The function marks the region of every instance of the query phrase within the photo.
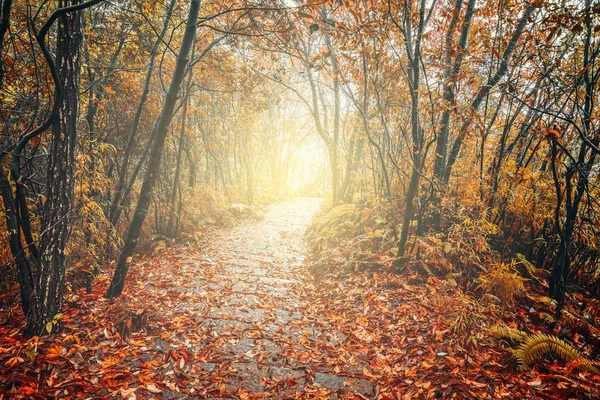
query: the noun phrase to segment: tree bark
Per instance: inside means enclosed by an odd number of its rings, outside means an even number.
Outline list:
[[[12,0],[0,0],[0,88],[2,85],[4,74],[4,38],[7,31],[10,25],[10,13],[12,4]]]
[[[39,258],[35,266],[36,286],[37,294],[27,316],[26,336],[39,335],[43,332],[46,325],[61,310],[65,287],[65,276],[66,262],[65,251],[68,239],[74,186],[75,153],[77,134],[77,124],[79,109],[79,89],[81,62],[80,57],[82,41],[81,20],[81,12],[77,11],[65,14],[58,18],[56,66],[59,80],[57,84],[61,89],[59,112],[52,126],[52,142],[49,158],[46,199],[42,213],[42,219],[39,243]],[[79,4],[78,0],[62,2],[63,7]]]

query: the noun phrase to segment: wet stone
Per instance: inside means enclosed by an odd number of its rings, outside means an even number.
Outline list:
[[[225,319],[215,319],[211,321],[212,323],[213,331],[218,334],[225,332],[240,331],[244,331],[250,329],[253,325],[245,322],[229,319],[223,318]]]
[[[265,311],[261,309],[242,306],[240,307],[222,307],[211,312],[208,316],[215,317],[234,318],[239,321],[253,323],[261,322],[265,320]]]
[[[253,294],[257,292],[257,283],[237,282],[232,286],[232,291],[238,293],[249,293]]]
[[[298,294],[291,292],[286,288],[277,287],[273,286],[263,286],[258,287],[257,293],[267,295],[278,298],[296,298]]]
[[[230,274],[239,278],[252,279],[257,279],[257,277],[267,276],[268,272],[266,269],[253,267],[243,266],[228,265],[224,267],[225,271]]]
[[[233,351],[237,354],[239,355],[241,353],[246,353],[255,349],[256,345],[256,344],[253,339],[245,338],[243,338],[236,344],[232,347]]]
[[[302,314],[298,312],[291,313],[287,311],[281,310],[275,310],[274,313],[276,317],[276,323],[283,324],[287,324],[292,320],[298,320],[302,318]]]
[[[334,375],[316,372],[314,383],[318,384],[330,390],[335,391],[342,390],[342,389],[372,396],[374,393],[374,386],[368,381],[360,379],[342,377]]]
[[[343,343],[347,340],[348,336],[343,333],[339,332],[335,332],[332,334],[328,335],[329,337],[329,341],[332,345],[337,346]]]
[[[255,307],[261,303],[258,296],[252,295],[247,294],[239,297],[230,297],[224,300],[225,304],[228,306],[238,306]]]
[[[210,282],[205,286],[201,286],[199,287],[199,291],[206,291],[207,286],[209,291],[216,291],[221,290],[224,288],[225,284],[224,282]]]
[[[271,370],[271,379],[276,382],[284,382],[284,387],[291,388],[302,388],[305,383],[305,374],[303,370],[299,370],[288,368],[277,367],[273,367]]]
[[[276,288],[288,286],[294,286],[299,284],[300,282],[296,280],[292,280],[283,278],[275,277],[272,275],[259,278],[258,279],[261,285],[266,286],[266,287],[271,286]]]
[[[153,346],[152,351],[167,352],[170,347],[170,343],[165,341],[165,340],[160,339],[156,339]]]
[[[212,372],[216,370],[217,366],[215,363],[207,363],[201,362],[197,364],[206,372]]]
[[[226,263],[230,265],[246,267],[254,267],[257,265],[257,261],[242,259],[238,258],[238,259],[231,260],[227,260]]]
[[[256,392],[261,392],[264,390],[263,381],[264,373],[256,364],[248,363],[232,363],[226,372],[227,376],[224,380],[225,385],[228,392],[235,392],[240,389]]]

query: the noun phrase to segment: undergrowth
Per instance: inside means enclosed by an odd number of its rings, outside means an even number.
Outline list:
[[[493,243],[505,234],[480,204],[470,210],[455,208],[446,214],[444,233],[432,233],[417,237],[410,247],[412,251],[407,257],[396,257],[396,238],[394,234],[400,228],[389,223],[391,214],[389,206],[375,197],[358,204],[326,205],[315,217],[306,235],[311,257],[311,270],[318,275],[329,273],[343,280],[357,273],[379,271],[398,274],[406,284],[428,285],[431,279],[439,279],[454,291],[452,302],[447,297],[439,298],[440,308],[451,305],[446,320],[447,328],[453,335],[452,341],[461,345],[467,354],[483,342],[490,343],[496,350],[505,351],[516,361],[514,368],[515,373],[538,368],[558,372],[552,367],[557,362],[561,363],[560,373],[568,375],[577,371],[597,374],[600,351],[600,332],[595,325],[600,315],[600,302],[577,290],[568,293],[565,307],[559,319],[556,314],[556,302],[547,296],[547,269],[537,266],[523,254],[501,252]],[[494,340],[502,337],[505,341]]]

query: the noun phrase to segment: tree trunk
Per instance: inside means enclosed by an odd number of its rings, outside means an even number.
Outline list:
[[[169,213],[169,217],[167,230],[169,234],[175,237],[177,233],[176,230],[176,219],[175,204],[178,192],[180,192],[181,169],[182,167],[183,151],[185,144],[186,127],[188,112],[188,105],[189,99],[185,98],[181,119],[180,135],[178,142],[178,147],[176,159],[176,166],[173,183],[169,207],[168,206]],[[189,91],[191,77],[191,70],[190,73],[187,86]]]
[[[181,88],[189,58],[196,34],[196,26],[200,5],[200,0],[191,0],[188,18],[185,32],[176,62],[175,69],[169,89],[167,93],[162,111],[156,125],[156,134],[135,212],[129,227],[113,278],[106,294],[107,297],[118,297],[122,292],[129,266],[130,259],[134,252],[152,197],[154,188],[158,175],[164,145],[175,107]]]
[[[423,136],[423,131],[420,124],[419,105],[420,76],[421,60],[420,48],[425,22],[425,0],[421,0],[419,12],[419,22],[415,39],[414,50],[410,48],[412,45],[409,41],[405,45],[409,63],[408,80],[411,99],[411,128],[412,150],[412,171],[409,186],[406,192],[405,201],[405,206],[402,229],[398,246],[398,256],[403,256],[406,249],[406,244],[408,237],[410,224],[414,216],[414,200],[417,194],[420,176],[421,162],[423,156],[422,152],[424,143]],[[407,27],[408,36],[410,37],[410,24]]]
[[[462,144],[480,106],[491,90],[506,74],[508,70],[508,64],[516,47],[517,43],[529,21],[529,19],[535,10],[533,6],[529,5],[520,19],[516,29],[509,42],[501,58],[502,61],[498,70],[488,81],[485,85],[481,87],[472,101],[468,111],[469,115],[467,119],[463,124],[451,148],[445,168],[441,177],[441,186],[446,187],[449,181],[453,167],[458,157]]]
[[[10,13],[12,4],[12,0],[0,0],[0,88],[2,85],[4,74],[4,37],[9,28],[10,22]]]
[[[463,21],[461,33],[458,44],[458,53],[453,62],[452,55],[455,50],[453,38],[455,29],[462,6],[462,0],[457,0],[453,13],[454,14],[447,32],[445,40],[446,60],[446,68],[444,72],[444,87],[443,91],[444,109],[440,123],[441,127],[437,135],[434,169],[434,181],[438,184],[441,182],[447,156],[449,133],[449,129],[452,113],[455,107],[455,93],[456,77],[459,75],[466,50],[472,17],[474,11],[476,0],[469,0]],[[432,200],[432,215],[427,224],[436,231],[440,230],[441,214],[441,197],[443,189],[437,187]]]
[[[162,30],[156,39],[154,43],[151,51],[142,93],[134,115],[133,124],[128,140],[119,172],[119,177],[110,211],[110,220],[113,225],[117,224],[121,214],[121,200],[128,195],[126,188],[127,176],[127,170],[129,166],[129,160],[134,146],[138,131],[142,113],[146,103],[150,88],[151,79],[154,71],[155,60],[158,53],[158,49],[168,28],[175,3],[175,0],[171,0],[168,6],[167,11],[163,25]]]
[[[56,65],[62,94],[57,118],[52,127],[52,142],[49,158],[46,199],[42,213],[42,218],[39,250],[40,256],[35,266],[37,295],[27,316],[26,336],[40,335],[49,321],[61,310],[65,287],[65,250],[68,238],[74,186],[75,153],[77,133],[77,123],[79,108],[80,55],[82,42],[81,21],[80,11],[63,15],[58,20]],[[78,0],[63,2],[62,7],[78,4]]]
[[[18,279],[20,288],[21,304],[24,315],[28,315],[31,305],[33,294],[33,281],[31,265],[27,257],[21,241],[20,228],[17,218],[17,208],[13,196],[12,187],[3,169],[0,166],[0,194],[2,195],[6,216],[6,222],[8,233],[9,245],[17,267]]]

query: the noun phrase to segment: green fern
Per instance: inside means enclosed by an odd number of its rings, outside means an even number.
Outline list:
[[[575,361],[579,364],[580,368],[590,372],[597,373],[596,362],[587,359],[583,356],[574,348],[569,344],[554,336],[543,334],[532,334],[526,338],[514,353],[519,363],[521,370],[525,370],[530,369],[538,358],[545,354],[551,354],[569,362]]]

